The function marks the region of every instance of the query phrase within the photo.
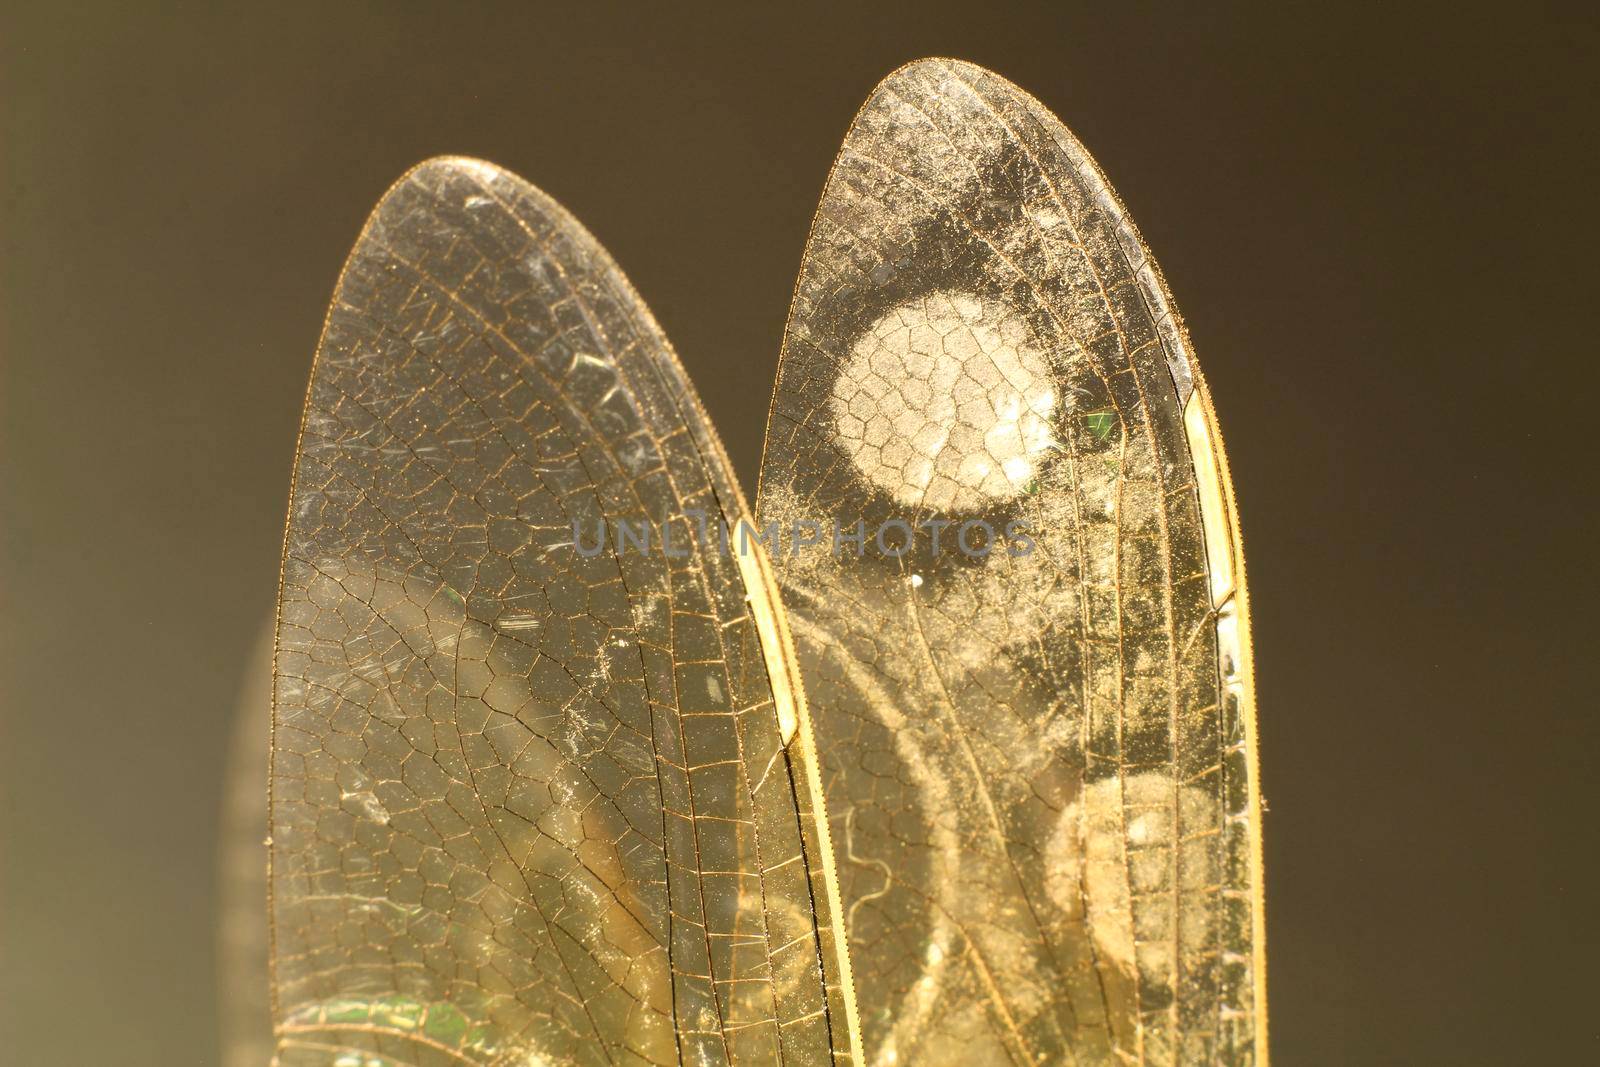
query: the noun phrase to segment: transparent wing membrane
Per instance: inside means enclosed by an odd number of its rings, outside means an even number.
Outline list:
[[[286,538],[273,674],[269,904],[274,1061],[279,1067],[586,1064],[1265,1065],[1266,1005],[1256,726],[1244,566],[1231,484],[1210,398],[1155,262],[1091,157],[1052,114],[1006,80],[957,60],[922,60],[885,78],[856,117],[829,177],[803,258],[773,397],[754,526],[714,433],[667,341],[614,263],[579,224],[530,184],[475,159],[433,159],[402,177],[376,208],[340,276],[308,390]],[[249,1056],[254,999],[243,995],[230,1028],[234,1052]],[[230,973],[248,969],[250,924],[231,921]],[[248,897],[248,857],[239,849],[227,875]]]
[[[1265,1016],[1254,724],[1242,563],[1215,419],[1181,327],[1153,261],[1093,161],[1056,118],[1010,83],[966,63],[929,59],[896,71],[875,90],[848,132],[813,225],[785,335],[758,495],[759,520],[792,531],[817,522],[854,536],[773,555],[815,727],[868,1065],[1265,1063]]]
[[[274,1017],[278,1064],[819,1064],[849,1058],[842,942],[832,934],[827,876],[805,743],[786,747],[768,673],[774,606],[740,576],[747,563],[692,537],[695,514],[734,524],[745,510],[720,448],[668,344],[616,266],[583,228],[537,189],[483,162],[447,158],[420,165],[389,190],[360,237],[338,284],[309,388],[287,532],[276,653],[270,845]],[[619,523],[675,534],[673,553],[590,546]]]

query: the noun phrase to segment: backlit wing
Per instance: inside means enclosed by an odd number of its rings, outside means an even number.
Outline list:
[[[275,667],[270,874],[276,1062],[282,1065],[822,1064],[850,1054],[839,990],[845,986],[811,806],[817,782],[794,735],[797,697],[784,682],[780,626],[758,560],[721,553],[693,532],[697,512],[715,529],[745,513],[724,457],[670,347],[621,273],[587,231],[537,189],[483,162],[449,158],[420,165],[391,188],[367,224],[338,283],[309,389],[286,537]],[[617,522],[655,543],[618,550]]]
[[[1265,1063],[1261,888],[1253,703],[1242,563],[1220,438],[1185,335],[1154,263],[1093,160],[1055,117],[1016,87],[968,63],[929,59],[898,70],[876,89],[849,130],[813,224],[784,341],[757,501],[762,524],[778,523],[796,547],[824,528],[823,543],[774,557],[812,707],[869,1065]]]

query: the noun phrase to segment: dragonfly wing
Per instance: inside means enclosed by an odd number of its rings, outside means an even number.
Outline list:
[[[1055,116],[1007,81],[967,63],[928,59],[902,68],[879,85],[856,118],[829,178],[808,242],[783,346],[758,494],[760,522],[779,524],[796,548],[774,559],[814,717],[868,1063],[1257,1063],[1265,1060],[1260,878],[1253,711],[1242,561],[1215,421],[1181,324],[1149,253],[1092,159]]]
[[[745,513],[726,461],[669,345],[617,267],[583,227],[536,188],[486,163],[448,158],[419,165],[388,192],[367,224],[341,276],[314,366],[297,460],[284,559],[276,653],[270,848],[274,1011],[280,1064],[577,1064],[830,1062],[838,1037],[824,992],[803,782],[797,790],[741,565],[694,531],[698,512],[713,530]]]

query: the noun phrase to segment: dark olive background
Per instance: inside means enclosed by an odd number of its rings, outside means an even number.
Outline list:
[[[787,300],[822,181],[852,114],[878,78],[908,58],[947,53],[988,65],[1035,93],[1079,134],[1111,177],[1165,268],[1217,397],[1241,501],[1258,635],[1274,1052],[1280,1064],[1520,1064],[1592,1061],[1600,1052],[1596,1015],[1594,606],[1595,486],[1591,449],[1596,30],[1587,16],[1441,6],[1431,15],[1276,5],[1222,10],[1099,3],[1032,9],[972,1],[896,12],[851,7],[577,14],[578,4],[392,5],[146,12],[137,3],[57,15],[6,6],[0,31],[4,204],[0,788],[0,1060],[13,1065],[203,1065],[215,1062],[214,857],[223,756],[242,663],[272,599],[299,404],[328,294],[363,217],[392,178],[432,153],[472,153],[509,166],[561,199],[611,249],[675,341],[748,487],[753,484]]]

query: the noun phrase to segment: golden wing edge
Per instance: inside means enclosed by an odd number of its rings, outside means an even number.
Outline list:
[[[773,572],[758,540],[734,555],[759,641],[786,749],[801,762],[801,777],[810,807],[809,827],[829,906],[827,948],[845,1016],[848,1051],[835,1049],[834,1062],[865,1063],[838,881],[812,727],[792,638]],[[439,167],[488,168],[533,187],[562,216],[564,222],[602,251],[605,246],[559,201],[511,171],[489,161],[467,155],[445,154],[421,160],[393,180],[366,214],[335,279],[306,379],[285,501],[277,587],[270,620],[271,640],[266,640],[268,704],[265,816],[267,833],[265,855],[266,998],[272,1039],[280,1037],[280,1020],[273,839],[275,805],[273,768],[278,752],[278,673],[282,644],[284,598],[302,454],[313,407],[311,403],[339,295],[388,199],[422,170]],[[754,517],[722,441],[676,351],[629,277],[617,267],[613,276],[647,329],[660,341],[659,360],[676,403],[688,406],[691,417],[683,420],[693,437],[730,530]],[[815,921],[819,945],[823,940],[823,922]]]
[[[1233,482],[1214,402],[1185,325],[1158,263],[1101,166],[1053,110],[1011,80],[979,64],[949,56],[927,56],[905,62],[880,78],[854,113],[822,184],[830,189],[845,159],[844,147],[881,92],[903,73],[922,67],[958,68],[991,79],[1053,119],[1096,183],[1100,204],[1140,253],[1143,270],[1134,270],[1141,292],[1155,318],[1171,323],[1162,333],[1163,348],[1183,361],[1186,381],[1173,373],[1186,435],[1194,461],[1209,565],[1221,561],[1229,568],[1229,589],[1220,602],[1231,606],[1237,634],[1236,668],[1246,748],[1248,809],[1251,814],[1249,858],[1251,881],[1253,1044],[1258,1067],[1268,1067],[1270,1059],[1262,818],[1263,811],[1254,658],[1242,534]],[[819,231],[827,201],[820,196],[806,235],[782,337],[789,337],[797,318],[806,257]],[[765,459],[779,411],[782,383],[781,372],[774,380],[756,492],[761,499],[769,466]],[[1214,590],[1213,607],[1221,607]]]
[[[1240,709],[1245,731],[1248,809],[1252,815],[1249,861],[1251,866],[1252,974],[1256,1032],[1255,1043],[1259,1067],[1267,1067],[1270,1061],[1269,1012],[1266,991],[1267,973],[1263,822],[1265,805],[1262,794],[1253,640],[1243,544],[1233,483],[1220,426],[1207,382],[1191,354],[1194,389],[1184,409],[1184,423],[1192,454],[1196,456],[1197,485],[1209,558],[1216,538],[1216,553],[1227,557],[1231,568],[1231,582],[1222,603],[1216,605],[1221,620],[1224,606],[1231,609],[1235,628],[1234,652]],[[1203,451],[1208,462],[1203,465],[1198,458]]]
[[[1230,608],[1234,622],[1236,674],[1246,744],[1248,810],[1251,814],[1251,852],[1252,980],[1255,1020],[1254,1048],[1258,1067],[1268,1067],[1270,1059],[1266,945],[1264,862],[1259,726],[1256,702],[1254,656],[1243,544],[1236,495],[1214,400],[1191,342],[1189,331],[1154,254],[1100,164],[1053,111],[1026,90],[996,72],[962,59],[935,57],[906,63],[883,80],[904,69],[928,63],[964,68],[994,80],[1055,119],[1096,184],[1101,205],[1139,252],[1142,261],[1133,272],[1154,319],[1170,323],[1170,329],[1162,330],[1162,347],[1182,361],[1190,394],[1183,396],[1185,381],[1173,372],[1194,467],[1209,566],[1228,566],[1226,589],[1217,587],[1213,571],[1212,601],[1219,618],[1219,675],[1223,656],[1220,626]]]
[[[1226,590],[1213,586],[1213,605],[1222,620],[1225,608],[1231,609],[1235,628],[1234,652],[1238,694],[1245,733],[1248,809],[1252,816],[1250,845],[1252,940],[1252,981],[1256,1032],[1254,1044],[1258,1067],[1269,1067],[1270,1053],[1267,978],[1263,820],[1259,733],[1253,644],[1242,532],[1235,490],[1216,406],[1185,322],[1158,262],[1121,198],[1096,159],[1050,108],[1002,75],[965,61],[947,59],[938,61],[976,69],[1053,116],[1081,153],[1081,161],[1095,180],[1104,208],[1139,251],[1144,269],[1133,272],[1156,321],[1170,321],[1171,329],[1162,331],[1162,345],[1183,362],[1190,394],[1183,398],[1184,381],[1174,372],[1174,385],[1180,395],[1184,427],[1194,463],[1208,562],[1214,568],[1221,562],[1230,569]],[[1219,673],[1224,652],[1219,631]]]
[[[1230,607],[1236,630],[1235,658],[1241,714],[1245,728],[1248,808],[1252,816],[1250,845],[1252,938],[1252,980],[1255,1020],[1254,1048],[1258,1067],[1268,1067],[1270,1059],[1266,945],[1264,862],[1259,726],[1256,702],[1254,656],[1243,544],[1236,496],[1216,407],[1185,323],[1158,262],[1101,165],[1053,111],[1016,83],[981,65],[953,58],[937,57],[904,63],[896,72],[928,62],[966,68],[994,80],[1055,119],[1081,157],[1080,161],[1095,181],[1102,207],[1139,251],[1142,261],[1133,272],[1154,318],[1170,322],[1172,328],[1162,331],[1162,346],[1181,360],[1188,379],[1189,396],[1183,397],[1185,382],[1174,372],[1174,385],[1179,394],[1185,430],[1195,467],[1208,562],[1214,569],[1220,561],[1230,569],[1225,591],[1213,584],[1212,599],[1220,624]],[[1219,630],[1219,674],[1224,653]]]
[[[805,697],[798,657],[771,564],[758,542],[751,542],[751,551],[736,553],[768,671],[785,744],[802,765],[801,772],[810,806],[811,818],[803,821],[815,836],[815,845],[822,868],[831,935],[823,952],[833,955],[838,979],[838,994],[844,1012],[851,1064],[867,1064],[847,938],[844,927],[845,912],[826,806],[814,725]],[[822,938],[822,922],[817,922],[818,936]]]
[[[866,1065],[849,953],[835,853],[830,832],[813,727],[805,695],[798,658],[772,567],[758,539],[745,546],[741,540],[734,554],[759,641],[783,741],[790,754],[799,759],[811,817],[801,821],[812,832],[829,908],[827,922],[815,922],[820,942],[824,924],[832,929],[822,953],[831,957],[845,1019],[850,1063]],[[685,421],[695,433],[705,467],[710,472],[730,529],[755,518],[720,435],[673,346],[629,277],[617,270],[619,281],[648,325],[661,341],[661,360],[675,371],[668,384],[686,386],[676,391],[677,402],[688,406],[694,417]],[[573,214],[565,212],[572,225],[603,247]],[[483,165],[482,161],[463,157],[440,157]]]

